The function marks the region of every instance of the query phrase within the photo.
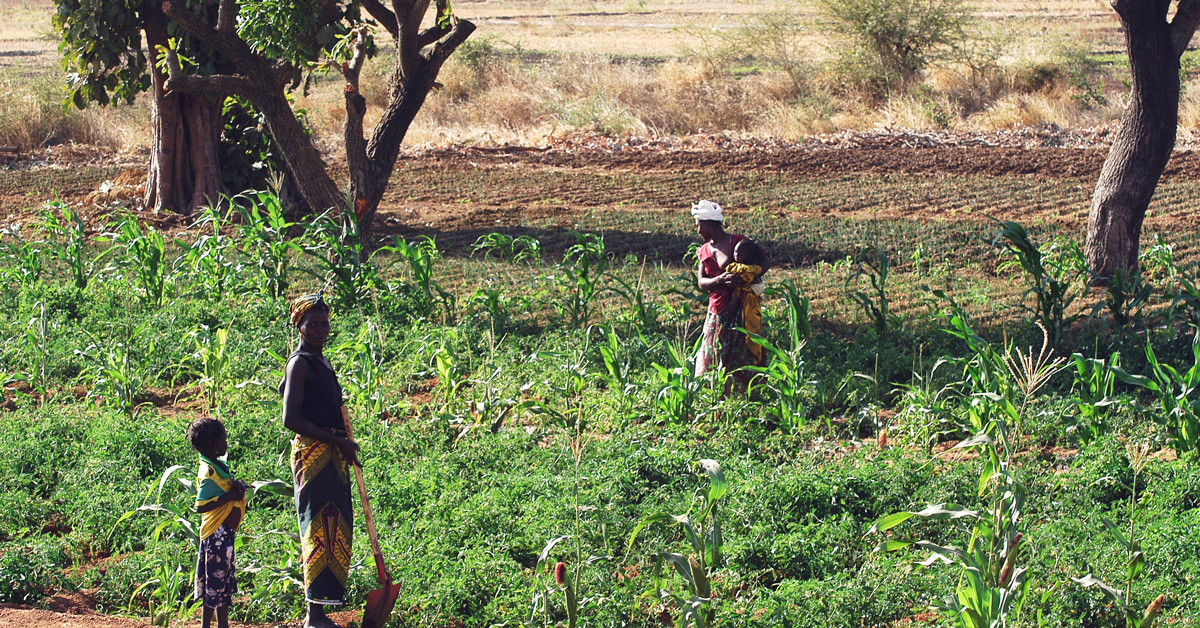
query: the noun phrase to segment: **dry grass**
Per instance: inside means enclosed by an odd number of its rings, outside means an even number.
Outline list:
[[[793,139],[846,129],[911,128],[992,129],[1052,122],[1065,126],[1089,126],[1115,118],[1123,101],[1119,78],[1109,77],[1106,104],[1079,105],[1079,88],[1068,81],[1069,60],[1062,41],[1083,41],[1090,51],[1118,51],[1121,43],[1111,11],[1095,0],[972,1],[981,18],[1011,37],[994,73],[983,80],[958,66],[932,69],[915,90],[883,98],[856,93],[837,70],[822,62],[830,56],[819,30],[809,28],[801,37],[806,70],[800,81],[753,59],[749,68],[703,62],[692,54],[705,31],[728,35],[774,10],[794,9],[803,21],[813,16],[810,4],[785,0],[717,4],[701,0],[601,0],[583,5],[562,0],[503,0],[455,5],[459,15],[477,22],[479,31],[442,71],[443,88],[432,94],[410,132],[408,142],[542,143],[552,136],[577,129],[616,134],[679,134],[724,132]],[[0,96],[0,142],[32,147],[62,141],[100,143],[121,148],[139,148],[148,141],[146,106],[61,113],[52,81],[59,80],[54,42],[45,38],[52,0],[0,0],[0,66],[5,66],[8,86]],[[339,148],[344,111],[339,80],[330,77],[296,100],[306,111],[319,143],[332,152]],[[366,65],[363,82],[371,124],[386,101],[390,59],[386,54]],[[1189,95],[1181,113],[1183,129],[1200,128],[1200,99]],[[28,90],[11,88],[25,76],[48,77]]]
[[[65,110],[61,107],[62,89],[53,78],[21,76],[6,72],[0,75],[0,145],[15,146],[25,151],[66,142],[73,142],[120,148],[136,135],[128,118],[113,110],[104,111],[90,110],[85,111]]]

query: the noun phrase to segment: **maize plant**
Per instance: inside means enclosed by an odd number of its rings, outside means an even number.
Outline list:
[[[148,226],[144,229],[136,216],[129,216],[117,224],[117,232],[108,235],[127,250],[124,265],[133,269],[136,282],[141,291],[142,298],[145,303],[156,308],[161,306],[172,282],[171,264],[167,261],[166,242],[159,230]]]
[[[1152,628],[1166,601],[1164,594],[1156,597],[1144,610],[1134,602],[1132,590],[1134,584],[1143,573],[1146,562],[1140,539],[1145,534],[1137,528],[1139,514],[1143,510],[1141,496],[1138,492],[1138,480],[1149,461],[1149,443],[1127,445],[1127,455],[1133,474],[1132,486],[1126,486],[1113,478],[1106,478],[1121,485],[1130,492],[1129,507],[1129,522],[1127,532],[1122,530],[1117,524],[1107,517],[1100,517],[1101,522],[1112,537],[1119,543],[1126,553],[1125,586],[1123,591],[1110,586],[1089,573],[1081,578],[1072,578],[1073,581],[1085,588],[1096,587],[1118,608],[1124,613],[1126,628]]]
[[[647,526],[657,523],[677,524],[681,529],[692,553],[686,554],[662,551],[657,554],[652,578],[654,588],[643,593],[641,597],[652,597],[675,608],[674,625],[678,628],[708,628],[716,625],[716,612],[713,604],[712,577],[714,571],[723,561],[723,537],[718,512],[718,504],[728,491],[728,484],[719,463],[710,459],[703,459],[697,463],[709,479],[709,485],[698,490],[688,511],[678,515],[662,512],[650,514],[638,523],[628,541],[627,554],[631,551],[638,536]],[[682,587],[672,586],[670,572],[663,572],[667,564],[680,577]]]
[[[1183,373],[1169,365],[1159,362],[1151,344],[1147,342],[1145,350],[1151,376],[1134,375],[1114,366],[1111,371],[1123,382],[1136,385],[1150,391],[1157,399],[1162,409],[1162,413],[1151,413],[1152,419],[1166,429],[1169,443],[1179,454],[1195,457],[1200,449],[1200,334],[1196,334],[1192,344],[1193,365]]]
[[[86,228],[83,218],[80,214],[61,202],[49,203],[42,215],[41,229],[56,239],[45,243],[45,250],[68,268],[75,288],[80,291],[86,289],[91,277],[96,273],[96,263],[112,249],[108,249],[93,257],[89,257],[86,249],[87,245]],[[59,214],[55,214],[53,210],[58,210]]]
[[[285,218],[285,210],[278,194],[270,191],[244,192],[228,200],[242,216],[239,237],[242,250],[258,269],[257,288],[263,296],[279,298],[287,294],[289,287],[289,273],[293,255],[302,252],[300,244],[289,237],[289,230],[301,223],[289,221]]]
[[[942,545],[926,540],[905,540],[890,536],[877,544],[876,551],[894,551],[912,547],[928,552],[929,556],[918,564],[926,567],[939,563],[958,567],[961,575],[955,591],[933,602],[930,606],[960,628],[994,628],[1018,623],[1031,583],[1027,567],[1020,565],[1024,534],[1020,529],[1027,489],[1012,473],[1011,460],[1002,460],[994,439],[985,431],[960,443],[955,449],[982,448],[984,463],[978,483],[980,507],[974,510],[947,503],[930,505],[921,510],[900,512],[883,517],[872,526],[870,533],[885,533],[914,517],[935,521],[947,521],[958,530],[966,541],[964,546]]]

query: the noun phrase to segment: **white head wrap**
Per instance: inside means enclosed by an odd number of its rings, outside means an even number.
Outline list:
[[[720,205],[714,202],[706,200],[702,200],[691,206],[691,213],[695,220],[706,220],[723,221],[722,209]]]

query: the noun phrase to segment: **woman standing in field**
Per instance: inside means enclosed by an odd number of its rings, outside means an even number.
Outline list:
[[[755,333],[761,332],[760,303],[763,287],[762,276],[769,268],[769,262],[761,246],[745,235],[727,233],[724,229],[722,208],[716,203],[702,199],[691,210],[698,233],[705,242],[698,251],[699,264],[697,274],[699,288],[709,293],[709,302],[701,346],[696,359],[695,375],[701,375],[716,367],[731,373],[743,389],[748,385],[751,376],[742,367],[761,365],[763,349],[740,331],[739,327]],[[732,382],[726,387],[726,394],[730,391]]]
[[[352,549],[352,512],[349,464],[358,464],[356,444],[346,437],[342,405],[342,391],[336,373],[322,352],[330,331],[329,308],[319,294],[301,296],[291,303],[291,323],[300,333],[300,345],[289,357],[279,389],[283,397],[283,424],[297,435],[291,445],[291,461],[295,490],[295,501],[299,522],[307,611],[304,623],[305,628],[330,628],[337,625],[326,616],[325,606],[345,604],[345,589]]]

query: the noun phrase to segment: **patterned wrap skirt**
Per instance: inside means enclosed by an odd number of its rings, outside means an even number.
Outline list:
[[[701,344],[696,357],[695,375],[699,376],[711,370],[720,369],[741,379],[749,379],[750,373],[736,371],[747,366],[756,366],[760,364],[760,360],[748,346],[746,335],[736,329],[745,326],[743,319],[743,308],[740,302],[736,300],[719,313],[708,311],[704,324]]]
[[[295,503],[298,515],[306,598],[308,602],[326,605],[339,605],[345,603],[345,589],[352,551],[353,514],[352,509],[350,471],[340,449],[332,444],[298,435],[292,442],[291,462],[295,488]],[[344,437],[344,432],[334,431]]]
[[[221,524],[213,534],[200,541],[194,581],[195,598],[202,601],[205,607],[220,608],[231,606],[233,597],[238,592],[235,571],[235,532]]]

